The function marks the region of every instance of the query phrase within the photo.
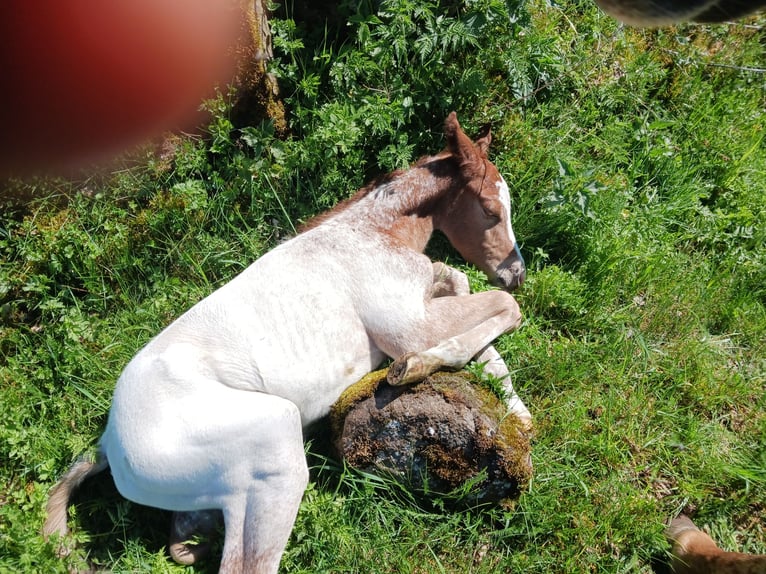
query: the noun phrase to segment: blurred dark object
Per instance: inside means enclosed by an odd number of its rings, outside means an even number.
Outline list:
[[[766,4],[766,0],[596,0],[601,8],[614,17],[628,24],[639,26],[658,26],[671,24],[684,21],[692,21],[702,23],[714,23],[735,20],[761,10]]]
[[[0,65],[4,73],[0,121],[0,176],[8,172],[47,171],[106,158],[165,130],[191,129],[201,121],[200,105],[204,98],[214,96],[216,86],[224,87],[235,75],[244,4],[241,0],[96,0],[72,2],[50,2],[42,0],[22,0],[0,4],[0,32],[3,38]]]

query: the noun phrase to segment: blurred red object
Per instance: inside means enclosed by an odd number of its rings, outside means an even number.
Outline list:
[[[165,130],[192,128],[202,119],[198,108],[204,98],[214,95],[216,86],[224,87],[234,74],[236,45],[243,15],[241,0],[79,0],[73,1],[13,0],[0,3],[0,69],[3,75],[0,109],[0,174],[11,172],[46,171],[106,158]]]

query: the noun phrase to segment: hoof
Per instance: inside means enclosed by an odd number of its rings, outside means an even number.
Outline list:
[[[516,415],[519,420],[519,429],[528,437],[534,437],[534,427],[531,415],[527,414],[523,414],[521,415]]]
[[[389,368],[387,375],[387,383],[393,386],[397,386],[415,383],[424,380],[430,373],[421,358],[417,353],[408,353],[395,360]]]
[[[191,565],[203,558],[209,553],[211,545],[207,539],[216,527],[221,516],[220,512],[211,510],[209,511],[177,512],[173,514],[169,544],[169,552],[174,561],[182,565]]]
[[[204,558],[210,552],[210,542],[205,542],[198,544],[179,542],[169,544],[169,552],[173,560],[180,565],[189,566]]]

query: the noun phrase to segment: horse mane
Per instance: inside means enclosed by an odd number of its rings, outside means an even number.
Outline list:
[[[298,233],[302,233],[318,226],[359,201],[373,191],[376,187],[394,179],[399,172],[394,172],[382,175],[377,177],[369,184],[361,188],[351,196],[341,201],[329,210],[315,215],[298,227]]]
[[[376,189],[393,181],[409,170],[420,167],[436,159],[443,159],[449,156],[449,152],[445,151],[433,156],[423,156],[420,158],[407,169],[400,169],[389,173],[381,174],[376,177],[369,183],[360,189],[351,196],[341,201],[329,210],[316,215],[312,217],[298,227],[297,231],[299,234],[315,228],[356,203],[368,195]]]

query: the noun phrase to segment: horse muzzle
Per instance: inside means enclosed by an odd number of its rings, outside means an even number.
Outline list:
[[[515,246],[512,254],[498,266],[494,274],[493,283],[497,286],[507,291],[512,291],[522,285],[526,277],[526,269],[524,260],[517,246]]]

